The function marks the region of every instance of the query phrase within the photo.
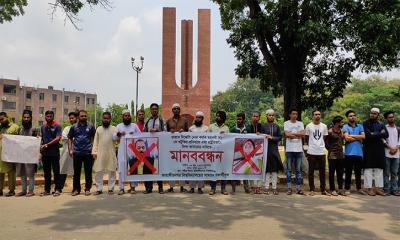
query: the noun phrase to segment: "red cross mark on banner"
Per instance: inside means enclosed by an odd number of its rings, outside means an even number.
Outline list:
[[[261,144],[258,144],[252,152],[250,152],[247,156],[243,149],[241,145],[237,143],[236,146],[236,147],[242,155],[245,158],[234,168],[234,172],[237,172],[242,166],[248,162],[253,170],[257,171],[255,172],[260,172],[260,170],[256,164],[255,164],[251,158],[252,157],[256,154],[257,151],[261,148]]]
[[[152,172],[153,173],[157,171],[155,167],[148,161],[146,157],[148,156],[148,155],[157,145],[158,144],[154,143],[148,148],[146,152],[142,154],[142,153],[137,150],[133,143],[130,143],[128,146],[133,152],[137,158],[138,159],[133,166],[131,166],[128,172],[130,174],[138,168],[139,164],[140,164],[143,162]]]

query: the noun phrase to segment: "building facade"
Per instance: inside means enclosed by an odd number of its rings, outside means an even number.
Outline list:
[[[80,109],[87,109],[90,107],[95,107],[97,100],[97,95],[93,94],[77,92],[73,91],[57,90],[50,86],[47,88],[43,88],[26,86],[22,86],[19,80],[5,79],[0,78],[0,112],[6,112],[14,122],[18,122],[22,115],[22,111],[25,109],[31,110],[33,115],[33,125],[40,126],[45,122],[45,113],[48,109],[54,111],[55,115],[55,120],[60,123],[60,124],[68,119],[68,113]]]

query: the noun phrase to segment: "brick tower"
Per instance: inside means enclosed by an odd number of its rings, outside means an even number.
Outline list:
[[[181,106],[181,114],[191,122],[194,118],[195,112],[200,111],[205,113],[204,123],[209,125],[210,121],[210,9],[198,9],[198,53],[197,82],[194,87],[192,83],[193,57],[193,20],[181,20],[181,88],[176,83],[175,65],[176,63],[176,8],[163,8],[163,34],[162,57],[162,114],[165,119],[171,118],[172,114],[171,108],[174,103],[179,103]]]

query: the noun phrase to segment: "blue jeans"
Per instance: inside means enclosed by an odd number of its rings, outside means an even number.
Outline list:
[[[27,192],[27,177],[25,176],[21,176],[21,182],[22,192]],[[29,178],[29,192],[33,192],[34,190],[34,182],[35,184],[34,176],[30,177]]]
[[[399,158],[388,158],[387,156],[385,164],[384,177],[384,191],[388,193],[397,191],[398,187],[397,180],[399,168]]]
[[[291,187],[292,166],[292,162],[293,162],[295,166],[296,176],[296,187],[299,188],[301,184],[301,177],[302,179],[301,172],[301,166],[303,155],[303,153],[301,152],[285,152],[287,168],[286,174],[287,178],[287,183],[289,190]]]

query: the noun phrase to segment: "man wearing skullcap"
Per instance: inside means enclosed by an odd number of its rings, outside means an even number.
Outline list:
[[[370,112],[370,118],[363,123],[365,132],[364,149],[365,155],[364,168],[364,188],[366,188],[368,192],[368,195],[373,196],[377,194],[382,196],[386,195],[383,190],[383,170],[385,166],[385,151],[384,140],[389,137],[387,127],[383,123],[378,120],[380,112],[379,108],[372,108]],[[372,184],[373,179],[375,179],[375,192],[372,185]]]

